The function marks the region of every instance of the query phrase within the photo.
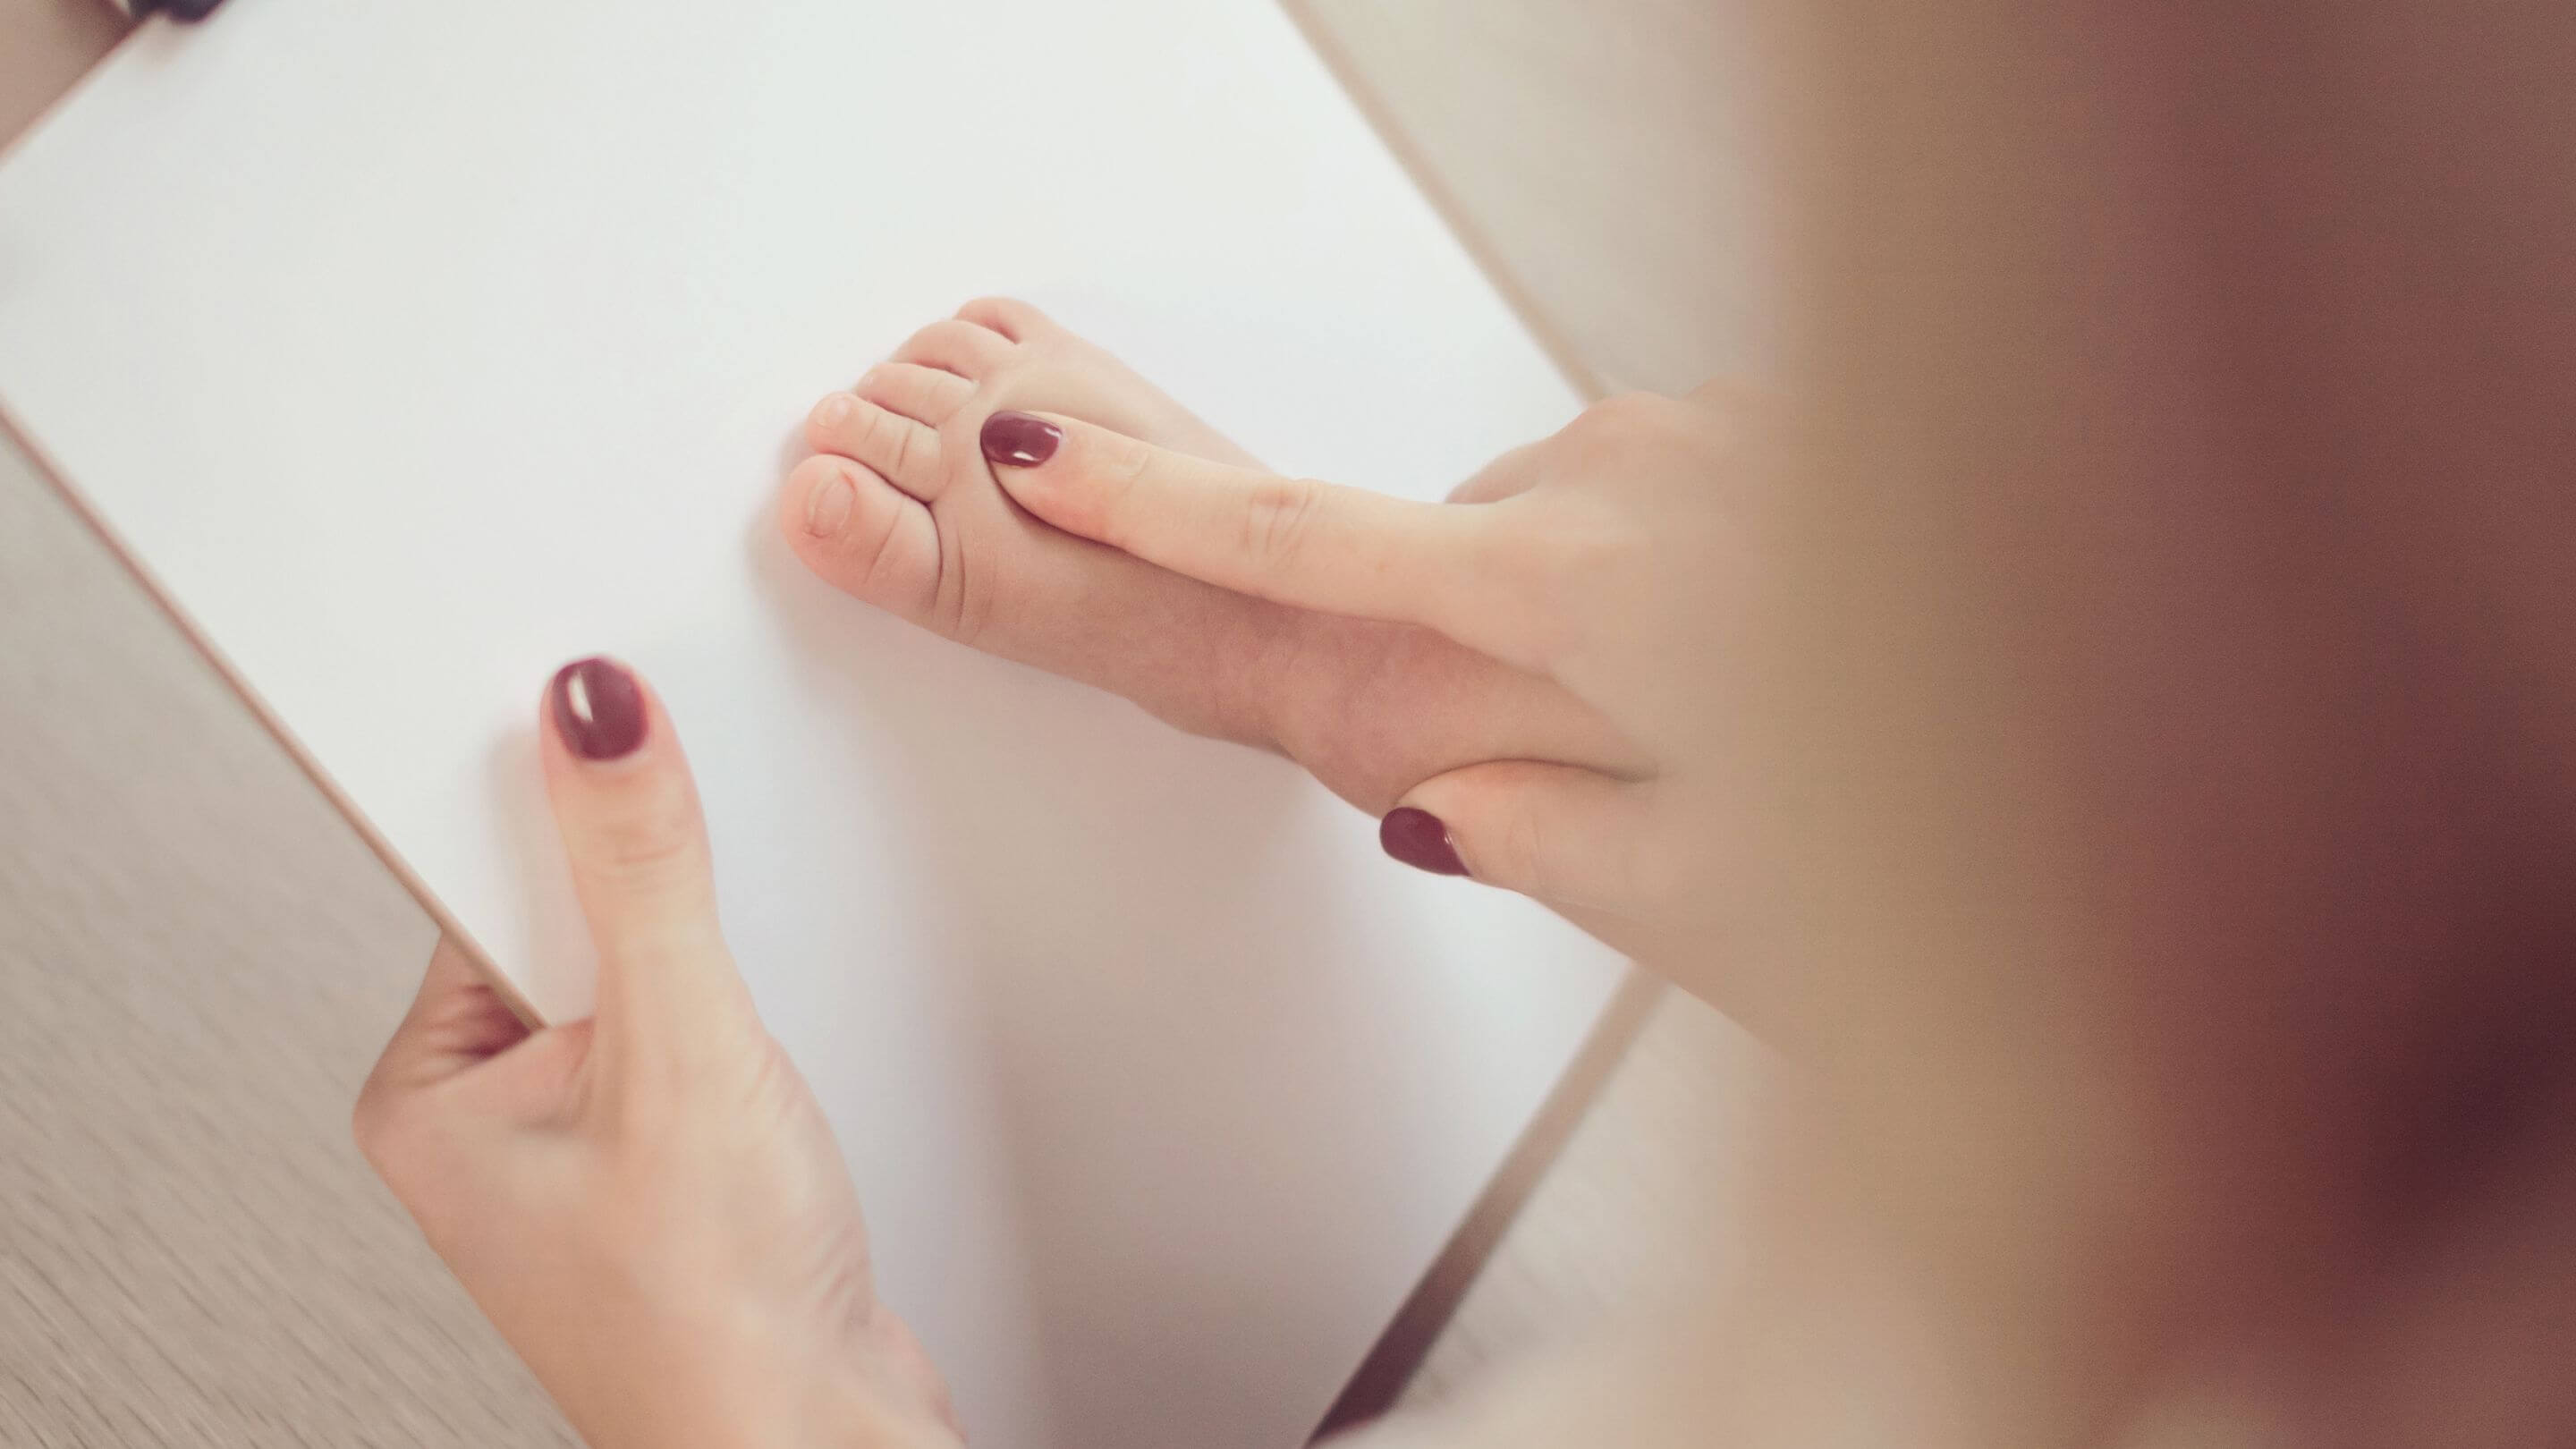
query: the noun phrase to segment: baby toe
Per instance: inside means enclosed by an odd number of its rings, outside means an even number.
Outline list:
[[[966,303],[956,314],[957,318],[989,329],[1014,342],[1024,341],[1052,324],[1045,314],[1026,302],[1004,297],[982,297]]]
[[[999,370],[1013,352],[1015,344],[1003,334],[976,323],[953,318],[933,323],[916,333],[894,352],[895,361],[942,369],[972,381],[980,380]]]
[[[816,452],[835,455],[861,463],[904,492],[926,502],[937,496],[944,478],[941,438],[934,428],[851,393],[835,393],[819,402],[807,418],[806,441]]]
[[[958,375],[941,369],[909,363],[891,362],[878,364],[861,377],[852,390],[859,397],[936,429],[947,422],[974,396],[975,384]]]
[[[865,466],[846,457],[824,454],[809,458],[792,470],[781,496],[779,524],[799,557],[818,575],[850,595],[919,625],[935,620],[940,568],[937,529],[925,505],[899,491]]]

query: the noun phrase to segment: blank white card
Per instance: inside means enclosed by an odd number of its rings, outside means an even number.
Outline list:
[[[809,579],[768,533],[769,504],[806,406],[972,295],[1022,294],[1132,361],[1255,452],[1291,470],[1432,498],[1498,451],[1561,424],[1577,402],[1281,14],[1265,0],[235,0],[204,27],[148,26],[0,168],[0,403],[454,919],[552,1016],[584,1010],[588,975],[532,767],[537,692],[562,660],[607,651],[636,663],[666,696],[702,778],[729,931],[766,1015],[827,1102],[872,1216],[886,1291],[951,1373],[976,1442],[998,1449],[1288,1449],[1314,1424],[1566,1066],[1615,982],[1615,961],[1525,903],[1385,862],[1368,822],[1278,760],[1173,734],[1124,702],[922,636]]]

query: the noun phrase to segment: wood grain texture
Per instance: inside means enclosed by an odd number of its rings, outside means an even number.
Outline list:
[[[561,1446],[570,1434],[348,1145],[346,1105],[413,986],[433,929],[342,820],[23,460],[0,445],[0,1445]],[[1314,0],[1298,7],[1536,321],[1600,385],[1679,388],[1761,356],[1736,97],[1739,57],[1708,8],[1672,0]],[[1434,1345],[1408,1401],[1436,1401],[1466,1378],[1558,1344],[1673,1290],[1669,1266],[1729,1240],[1745,1099],[1760,1053],[1701,1005],[1668,996]],[[40,112],[122,33],[102,0],[0,0],[0,138]]]
[[[0,778],[0,1444],[17,1445],[558,1445],[572,1442],[547,1401],[487,1327],[350,1146],[347,1113],[377,1047],[404,1007],[434,933],[345,824],[88,533],[12,453],[0,452]]]
[[[126,21],[103,0],[0,0],[0,141],[17,135],[78,78],[126,32]]]
[[[1757,79],[1736,6],[1713,0],[1291,0],[1343,65],[1345,81],[1396,140],[1511,293],[1528,298],[1543,336],[1558,338],[1603,390],[1684,391],[1716,375],[1761,369],[1770,351],[1760,283],[1766,234],[1756,207],[1753,131]]]

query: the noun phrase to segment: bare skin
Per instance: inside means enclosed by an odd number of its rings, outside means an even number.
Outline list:
[[[1354,805],[1379,815],[1419,781],[1485,759],[1529,759],[1635,773],[1641,757],[1597,712],[1557,684],[1498,662],[1424,628],[1293,608],[1194,580],[1039,522],[1001,490],[977,443],[984,420],[1003,409],[1064,415],[1209,461],[1256,469],[1259,462],[1114,358],[1022,302],[984,298],[923,329],[847,391],[822,399],[806,423],[811,456],[794,469],[781,499],[780,525],[808,566],[846,592],[955,641],[1121,694],[1179,729],[1285,753]]]

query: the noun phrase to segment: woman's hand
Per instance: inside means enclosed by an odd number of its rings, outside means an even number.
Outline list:
[[[706,842],[693,785],[667,717],[631,673],[603,659],[567,666],[549,689],[542,734],[546,781],[599,959],[596,1018],[530,1032],[451,942],[434,953],[420,995],[361,1094],[354,1121],[360,1145],[452,1270],[594,1446],[952,1445],[958,1441],[941,1382],[904,1325],[876,1301],[859,1205],[831,1131],[805,1083],[761,1024],[718,930]]]
[[[1416,785],[1386,817],[1381,837],[1401,860],[1530,894],[1632,954],[1659,955],[1665,942],[1702,936],[1718,912],[1686,883],[1708,879],[1718,845],[1697,828],[1708,806],[1684,798],[1716,787],[1711,772],[1681,766],[1705,751],[1746,557],[1728,509],[1731,476],[1743,471],[1746,434],[1709,389],[1684,400],[1638,395],[1598,404],[1556,435],[1505,455],[1438,505],[1208,463],[1056,415],[998,414],[986,425],[986,453],[1008,493],[1043,521],[1208,583],[1305,609],[1424,626],[1502,662],[1554,681],[1593,707],[1647,753],[1648,767],[1623,776],[1534,760],[1469,764]]]

